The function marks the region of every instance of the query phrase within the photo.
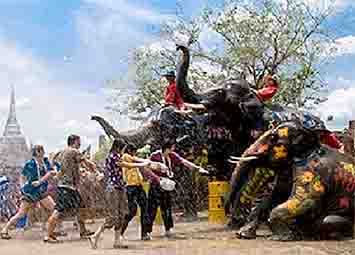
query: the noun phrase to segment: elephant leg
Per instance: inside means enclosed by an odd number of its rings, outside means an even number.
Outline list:
[[[322,214],[322,197],[325,193],[325,187],[321,180],[321,176],[309,171],[304,171],[302,167],[300,170],[296,169],[294,179],[295,180],[290,198],[285,202],[279,205],[271,211],[270,218],[269,220],[271,225],[272,235],[271,239],[284,241],[297,240],[302,239],[307,234],[317,233],[317,228],[314,227]]]
[[[240,202],[241,189],[248,183],[248,171],[244,171],[239,173],[240,174],[234,173],[232,174],[231,191],[226,201],[225,206],[224,204],[226,213],[229,212],[231,207],[231,215],[230,220],[228,224],[228,227],[232,229],[238,229],[246,223],[246,218],[242,216],[239,209],[238,211],[238,209]]]
[[[274,174],[272,169],[261,168],[256,170],[254,176],[250,180],[242,189],[239,193],[238,204],[238,208],[236,208],[239,213],[239,217],[244,220],[247,224],[240,229],[237,234],[238,238],[256,239],[256,231],[259,224],[262,219],[263,214],[271,210],[271,194],[265,196],[260,199],[256,199],[258,195],[266,192],[266,195],[268,192],[268,184],[274,181]]]
[[[303,237],[302,233],[302,229],[307,223],[305,222],[311,222],[315,219],[314,212],[319,208],[320,200],[312,198],[303,199],[293,196],[288,200],[284,203],[278,206],[272,210],[269,219],[272,232],[271,240],[278,241],[288,241],[301,240]]]
[[[272,195],[264,197],[259,201],[258,201],[250,214],[247,219],[248,223],[239,229],[236,234],[238,238],[243,239],[256,239],[256,231],[260,223],[263,222],[264,216],[270,212],[272,203],[271,196]]]

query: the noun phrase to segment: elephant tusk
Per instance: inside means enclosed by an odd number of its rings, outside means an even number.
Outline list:
[[[244,157],[239,157],[231,156],[230,158],[236,161],[249,161],[257,159],[259,157],[254,156]]]
[[[239,161],[234,161],[229,159],[228,162],[229,162],[233,164],[239,164],[241,162]]]

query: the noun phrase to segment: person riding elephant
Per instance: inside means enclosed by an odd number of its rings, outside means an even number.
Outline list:
[[[248,182],[242,187],[239,198],[239,207],[242,214],[249,213],[254,199],[266,190],[268,186],[282,171],[293,177],[291,196],[284,202],[278,205],[271,211],[269,220],[272,233],[271,240],[297,240],[313,236],[324,239],[331,238],[335,233],[337,237],[344,236],[350,236],[354,233],[348,226],[354,222],[354,203],[353,196],[355,188],[355,172],[353,163],[351,158],[325,145],[322,145],[317,137],[316,130],[307,128],[304,123],[293,121],[284,123],[266,132],[238,158],[234,158],[239,160],[238,171],[242,173],[247,172],[250,176]],[[256,235],[256,222],[251,222],[239,230],[238,235],[254,239]],[[258,171],[258,167],[264,167],[262,171]]]

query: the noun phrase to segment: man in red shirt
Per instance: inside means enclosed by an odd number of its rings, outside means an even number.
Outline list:
[[[173,71],[169,71],[162,75],[162,77],[163,77],[167,80],[169,84],[166,89],[165,91],[164,102],[165,100],[165,105],[170,105],[174,106],[177,110],[182,111],[186,109],[184,102],[178,89],[177,88],[175,80],[175,72]]]
[[[325,130],[320,132],[320,139],[321,143],[326,145],[330,147],[338,150],[339,152],[344,153],[344,144],[339,140],[335,134],[327,130]]]

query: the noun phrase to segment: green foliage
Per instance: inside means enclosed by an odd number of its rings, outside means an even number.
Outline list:
[[[94,153],[93,158],[94,162],[100,164],[102,164],[105,160],[108,155],[113,142],[113,140],[111,139],[106,139],[105,141],[99,149]]]
[[[243,73],[255,88],[260,88],[262,84],[262,78],[267,73],[277,73],[282,87],[273,100],[284,105],[293,105],[297,107],[303,107],[310,102],[317,104],[320,100],[319,93],[325,88],[321,78],[321,69],[331,55],[332,41],[323,24],[329,14],[329,10],[320,11],[312,8],[300,0],[277,1],[273,0],[254,0],[250,1],[236,0],[227,0],[222,9],[215,9],[205,8],[197,18],[188,21],[178,14],[175,23],[167,23],[162,26],[161,37],[162,42],[137,49],[134,56],[134,64],[136,68],[135,82],[137,90],[136,95],[129,103],[130,110],[141,112],[147,108],[161,104],[166,83],[160,80],[159,73],[166,68],[175,68],[177,57],[175,46],[183,37],[189,46],[192,56],[188,79],[189,84],[194,90],[199,91],[212,87],[219,82],[231,76],[236,76]],[[202,34],[207,32],[220,39],[217,48],[202,48],[200,40]]]

